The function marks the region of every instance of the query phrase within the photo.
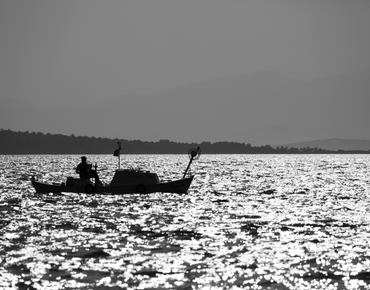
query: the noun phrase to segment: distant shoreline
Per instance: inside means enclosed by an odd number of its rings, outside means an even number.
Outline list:
[[[120,142],[122,146],[121,154],[187,154],[190,149],[200,147],[203,154],[370,154],[370,150],[328,150],[315,147],[296,148],[283,146],[273,147],[269,145],[259,146],[253,146],[249,144],[225,141],[221,142],[182,143],[165,140],[161,140],[154,142],[136,140],[132,140],[101,138],[82,136],[66,135],[35,132],[19,132],[1,129],[0,132],[0,155],[45,155],[56,154],[60,155],[77,154],[94,154],[99,155],[112,154],[117,147],[117,142]]]

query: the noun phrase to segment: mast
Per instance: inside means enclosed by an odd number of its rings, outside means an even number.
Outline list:
[[[186,169],[183,175],[183,178],[185,178],[187,173],[189,169],[191,164],[193,161],[195,157],[199,157],[200,151],[200,147],[199,147],[195,150],[196,149],[191,149],[188,154],[189,154],[190,160]]]
[[[118,158],[118,169],[120,169],[120,163],[121,165],[120,159],[121,143],[119,142],[117,142],[118,146],[118,149],[114,151],[114,152],[113,156],[117,156]]]

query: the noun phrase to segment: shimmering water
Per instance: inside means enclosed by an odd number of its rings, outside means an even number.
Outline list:
[[[0,289],[369,289],[370,277],[370,218],[368,214],[370,203],[370,155],[204,155],[191,166],[196,176],[187,195],[160,193],[143,196],[136,195],[116,196],[93,196],[84,194],[36,195],[28,179],[31,174],[49,182],[61,182],[75,173],[73,169],[79,161],[79,156],[34,156],[0,156]],[[122,167],[139,167],[157,172],[162,179],[175,179],[181,177],[188,161],[186,155],[131,155],[122,158]],[[98,163],[102,180],[108,183],[117,164],[117,158],[110,156],[87,156],[91,162]]]

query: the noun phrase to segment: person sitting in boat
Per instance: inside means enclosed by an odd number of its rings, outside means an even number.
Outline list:
[[[78,173],[81,179],[85,179],[94,178],[95,180],[95,184],[101,184],[99,177],[96,171],[92,169],[92,165],[87,163],[87,158],[86,156],[82,156],[81,159],[81,161],[76,168],[76,173]]]

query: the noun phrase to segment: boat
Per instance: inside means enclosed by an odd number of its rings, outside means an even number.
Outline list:
[[[195,160],[199,158],[201,152],[199,147],[196,149],[190,149],[188,153],[190,160],[182,178],[170,181],[161,181],[156,173],[148,171],[129,169],[120,169],[120,159],[119,162],[119,167],[115,172],[110,184],[104,184],[100,182],[92,182],[90,178],[80,178],[68,177],[65,182],[57,183],[47,183],[37,180],[33,175],[31,178],[32,185],[37,193],[59,193],[66,192],[77,193],[100,194],[120,195],[123,194],[148,194],[157,192],[176,193],[182,194],[187,192],[191,184],[194,177],[189,171],[191,163]],[[119,149],[114,151],[114,156],[120,156],[119,152],[121,149],[119,141]]]

